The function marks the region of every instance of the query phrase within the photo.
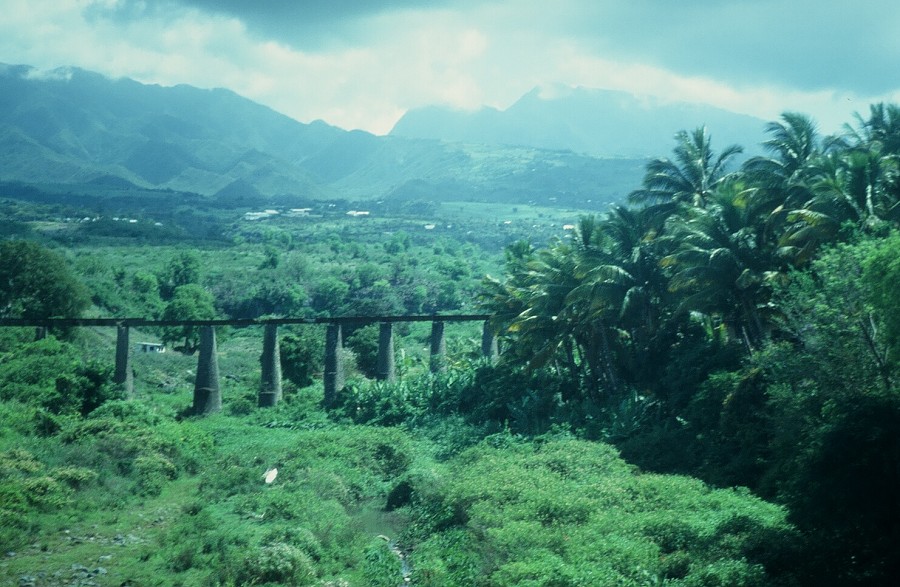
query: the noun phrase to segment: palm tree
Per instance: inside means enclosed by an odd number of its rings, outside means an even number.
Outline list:
[[[705,126],[696,129],[690,133],[682,130],[675,135],[674,161],[667,158],[653,159],[647,166],[642,188],[629,194],[629,200],[634,203],[649,205],[680,203],[705,208],[711,195],[719,184],[729,177],[728,167],[731,160],[743,150],[741,146],[733,145],[728,147],[718,155],[712,150],[710,137]]]
[[[660,263],[671,271],[670,290],[683,296],[678,307],[681,312],[700,312],[723,322],[731,334],[742,340],[750,353],[758,348],[768,335],[767,315],[772,283],[785,279],[785,268],[776,256],[774,248],[764,238],[759,215],[752,205],[751,193],[743,183],[735,180],[723,185],[711,196],[708,208],[692,208],[670,222],[671,232],[667,238],[673,245],[672,251]]]
[[[782,114],[782,122],[770,122],[765,129],[771,137],[762,143],[763,147],[772,153],[772,157],[754,157],[745,162],[741,170],[763,193],[769,201],[773,202],[772,208],[791,206],[791,202],[800,203],[806,199],[807,189],[806,182],[810,165],[821,153],[821,142],[815,122],[807,116],[799,113],[786,112]]]
[[[525,292],[528,286],[527,278],[527,265],[534,257],[535,251],[529,242],[521,240],[507,246],[504,251],[507,277],[504,283],[488,274],[483,281],[483,291],[480,297],[480,304],[492,314],[493,327],[498,331],[520,314],[527,308]]]
[[[516,338],[508,353],[523,359],[532,368],[539,367],[558,359],[561,352],[565,357],[565,365],[576,377],[579,369],[570,345],[571,325],[562,314],[565,299],[571,289],[577,286],[575,274],[575,259],[570,247],[559,241],[535,253],[526,243],[516,243],[506,249],[506,281],[489,278],[484,281],[485,291],[481,298],[481,305],[493,315],[492,322],[497,331]]]
[[[588,216],[580,219],[570,241],[556,241],[546,248],[527,256],[517,257],[512,249],[507,249],[507,265],[508,277],[505,284],[493,279],[488,285],[485,307],[494,313],[503,330],[515,338],[515,353],[532,368],[550,364],[569,372],[573,379],[582,383],[589,394],[597,401],[621,395],[622,383],[617,362],[617,343],[622,337],[618,322],[627,300],[635,305],[639,296],[632,290],[629,296],[629,284],[633,284],[634,278],[618,264],[619,260],[609,247],[608,220]]]
[[[865,231],[885,221],[894,222],[900,220],[900,156],[882,153],[882,143],[876,142],[865,148],[854,148],[844,152],[831,154],[822,164],[812,186],[814,196],[805,208],[830,215],[835,222],[850,221]]]
[[[605,334],[614,356],[613,372],[622,383],[643,388],[648,385],[655,368],[661,364],[660,358],[671,345],[671,341],[666,342],[669,329],[663,327],[662,313],[667,296],[666,281],[659,263],[658,244],[664,221],[653,208],[631,209],[614,205],[596,228],[595,246],[592,254],[582,254],[578,269],[582,284],[571,292],[567,301],[572,305],[587,302],[588,318],[606,325]]]
[[[855,200],[861,214],[856,214],[860,224],[870,226],[877,224],[879,220],[896,223],[900,220],[900,105],[879,103],[871,106],[869,119],[864,121],[859,114],[855,114],[858,126],[854,128],[847,124],[840,144],[845,146],[845,161],[844,193],[847,200]]]
[[[880,151],[886,155],[900,155],[900,105],[879,103],[870,106],[870,117],[866,120],[857,113],[853,114],[858,124],[856,129],[849,125],[844,125],[844,135],[841,139],[845,145],[856,148],[870,148],[875,142],[881,145]]]
[[[815,218],[807,213],[798,213],[812,197],[810,184],[814,170],[822,155],[822,143],[815,122],[807,116],[799,113],[786,112],[781,115],[782,122],[770,122],[765,129],[771,137],[762,144],[773,156],[751,158],[742,166],[742,172],[752,189],[748,194],[751,202],[757,213],[765,217],[765,238],[773,242],[780,242],[779,252],[788,263],[800,264],[809,258],[815,247],[823,240],[831,237],[832,227],[822,218]]]
[[[885,222],[897,223],[900,219],[900,106],[876,104],[871,106],[869,119],[865,120],[856,113],[857,127],[846,125],[842,136],[830,138],[828,152],[809,161],[804,174],[808,196],[804,202],[785,207],[787,220],[794,223],[786,228],[783,240],[785,245],[801,245],[805,247],[834,239],[842,223],[850,222],[862,230],[869,230]]]

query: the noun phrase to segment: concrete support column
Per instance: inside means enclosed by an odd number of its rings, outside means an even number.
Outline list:
[[[344,368],[342,357],[342,328],[340,324],[328,324],[326,334],[326,341],[324,375],[324,396],[323,401],[326,406],[334,405],[338,394],[344,388],[345,382]]]
[[[433,373],[443,372],[447,370],[446,347],[446,343],[444,330],[445,324],[443,321],[432,322],[431,336],[430,361],[430,371]]]
[[[492,363],[496,362],[499,356],[499,350],[497,336],[490,326],[488,321],[485,321],[483,326],[482,339],[482,355]]]
[[[37,326],[39,327],[35,327],[35,341],[43,340],[47,335],[47,328],[42,326]]]
[[[393,333],[393,324],[390,322],[382,322],[380,325],[378,355],[376,375],[377,380],[386,381],[396,381],[396,371],[394,354]]]
[[[200,339],[198,363],[194,390],[193,415],[206,415],[220,411],[222,406],[221,391],[219,385],[219,375],[216,352],[216,340],[215,331],[212,326],[201,326],[200,331]]]
[[[266,324],[264,328],[263,341],[263,348],[261,358],[261,384],[258,399],[258,407],[275,407],[282,398],[282,373],[280,361],[280,353],[276,324]]]
[[[134,393],[133,372],[131,361],[130,344],[130,331],[129,326],[117,326],[115,368],[113,382],[123,390],[128,398],[133,397]]]

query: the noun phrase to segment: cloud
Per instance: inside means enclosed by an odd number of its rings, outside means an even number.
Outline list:
[[[622,61],[646,63],[687,76],[706,76],[741,86],[760,84],[784,85],[806,90],[832,89],[870,93],[886,92],[897,88],[896,64],[900,61],[900,45],[896,32],[900,27],[900,8],[894,0],[861,0],[857,2],[823,2],[819,0],[757,0],[753,1],[695,0],[668,2],[657,0],[607,0],[591,3],[584,0],[561,0],[568,8],[557,21],[557,32],[575,39],[596,56]]]
[[[110,16],[123,20],[142,18],[150,14],[195,10],[215,16],[239,19],[252,37],[286,44],[297,49],[314,51],[329,48],[364,45],[371,41],[366,24],[367,19],[408,10],[432,10],[454,2],[450,0],[270,0],[263,1],[230,0],[120,0],[109,12]]]
[[[576,42],[582,51],[597,57],[656,66],[687,76],[711,77],[739,86],[759,84],[783,85],[811,91],[833,89],[875,94],[897,89],[896,63],[900,62],[900,11],[895,0],[859,0],[855,2],[824,2],[817,0],[687,0],[676,2],[661,0],[494,0],[489,2],[469,0],[280,0],[248,2],[244,0],[123,0],[112,3],[111,12],[122,18],[144,18],[147,14],[188,9],[241,21],[252,38],[275,41],[301,51],[327,51],[348,47],[370,47],[383,41],[385,35],[402,34],[410,12],[422,15],[436,23],[450,14],[465,18],[471,25],[497,35],[519,30],[537,42]]]
[[[899,9],[887,0],[861,0],[850,7],[803,0],[786,3],[774,0],[685,0],[678,3],[646,0],[431,0],[240,1],[236,0],[0,0],[5,14],[0,23],[0,61],[29,64],[45,69],[71,64],[114,76],[128,76],[146,83],[225,87],[302,121],[319,119],[347,128],[386,132],[407,109],[433,103],[471,109],[484,105],[505,108],[534,87],[558,84],[623,90],[675,100],[698,100],[772,120],[786,108],[811,113],[829,127],[848,120],[853,109],[866,110],[871,99],[898,99],[900,88],[894,65],[900,61]]]

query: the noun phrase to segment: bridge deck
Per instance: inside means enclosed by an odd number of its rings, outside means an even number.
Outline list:
[[[457,315],[415,315],[393,316],[347,316],[304,318],[215,319],[207,320],[161,320],[138,318],[60,318],[34,319],[0,318],[0,327],[46,327],[107,326],[111,327],[120,326],[136,327],[147,326],[222,326],[245,327],[262,325],[323,324],[363,324],[405,322],[446,322],[483,321],[489,319],[491,315],[475,314],[461,314]]]

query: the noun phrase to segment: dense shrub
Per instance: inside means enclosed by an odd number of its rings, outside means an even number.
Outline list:
[[[644,585],[665,582],[672,585],[767,585],[790,582],[776,562],[793,554],[798,535],[785,520],[785,512],[742,491],[712,490],[695,480],[681,477],[636,474],[608,445],[560,438],[528,443],[503,435],[489,438],[450,461],[447,473],[427,486],[415,484],[411,506],[415,521],[408,539],[416,541],[413,559],[413,578],[417,584],[526,585]],[[449,540],[457,546],[451,557],[442,556],[442,545]]]
[[[111,367],[92,360],[84,361],[79,351],[72,344],[49,337],[38,341],[22,344],[0,357],[0,400],[14,400],[44,409],[54,414],[76,413],[82,415],[87,415],[108,400],[121,397],[121,392],[110,384],[112,371]]]
[[[345,342],[345,346],[354,352],[356,360],[356,366],[366,377],[373,378],[376,376],[377,369],[379,334],[379,324],[371,324],[357,329],[346,337]]]
[[[56,468],[50,467],[30,452],[22,449],[10,449],[0,453],[0,541],[10,549],[29,540],[27,531],[35,523],[30,517],[37,513],[55,513],[70,505],[76,491],[92,485],[97,477],[97,473],[89,469],[71,466]]]
[[[271,584],[300,586],[307,585],[312,585],[316,577],[312,561],[309,556],[300,549],[288,544],[280,543],[275,543],[254,548],[245,557],[237,574],[237,583],[243,585]]]
[[[306,387],[313,383],[313,377],[320,375],[324,366],[324,337],[322,329],[309,327],[305,327],[296,331],[288,333],[281,337],[279,342],[281,366],[284,377],[299,387]]]

